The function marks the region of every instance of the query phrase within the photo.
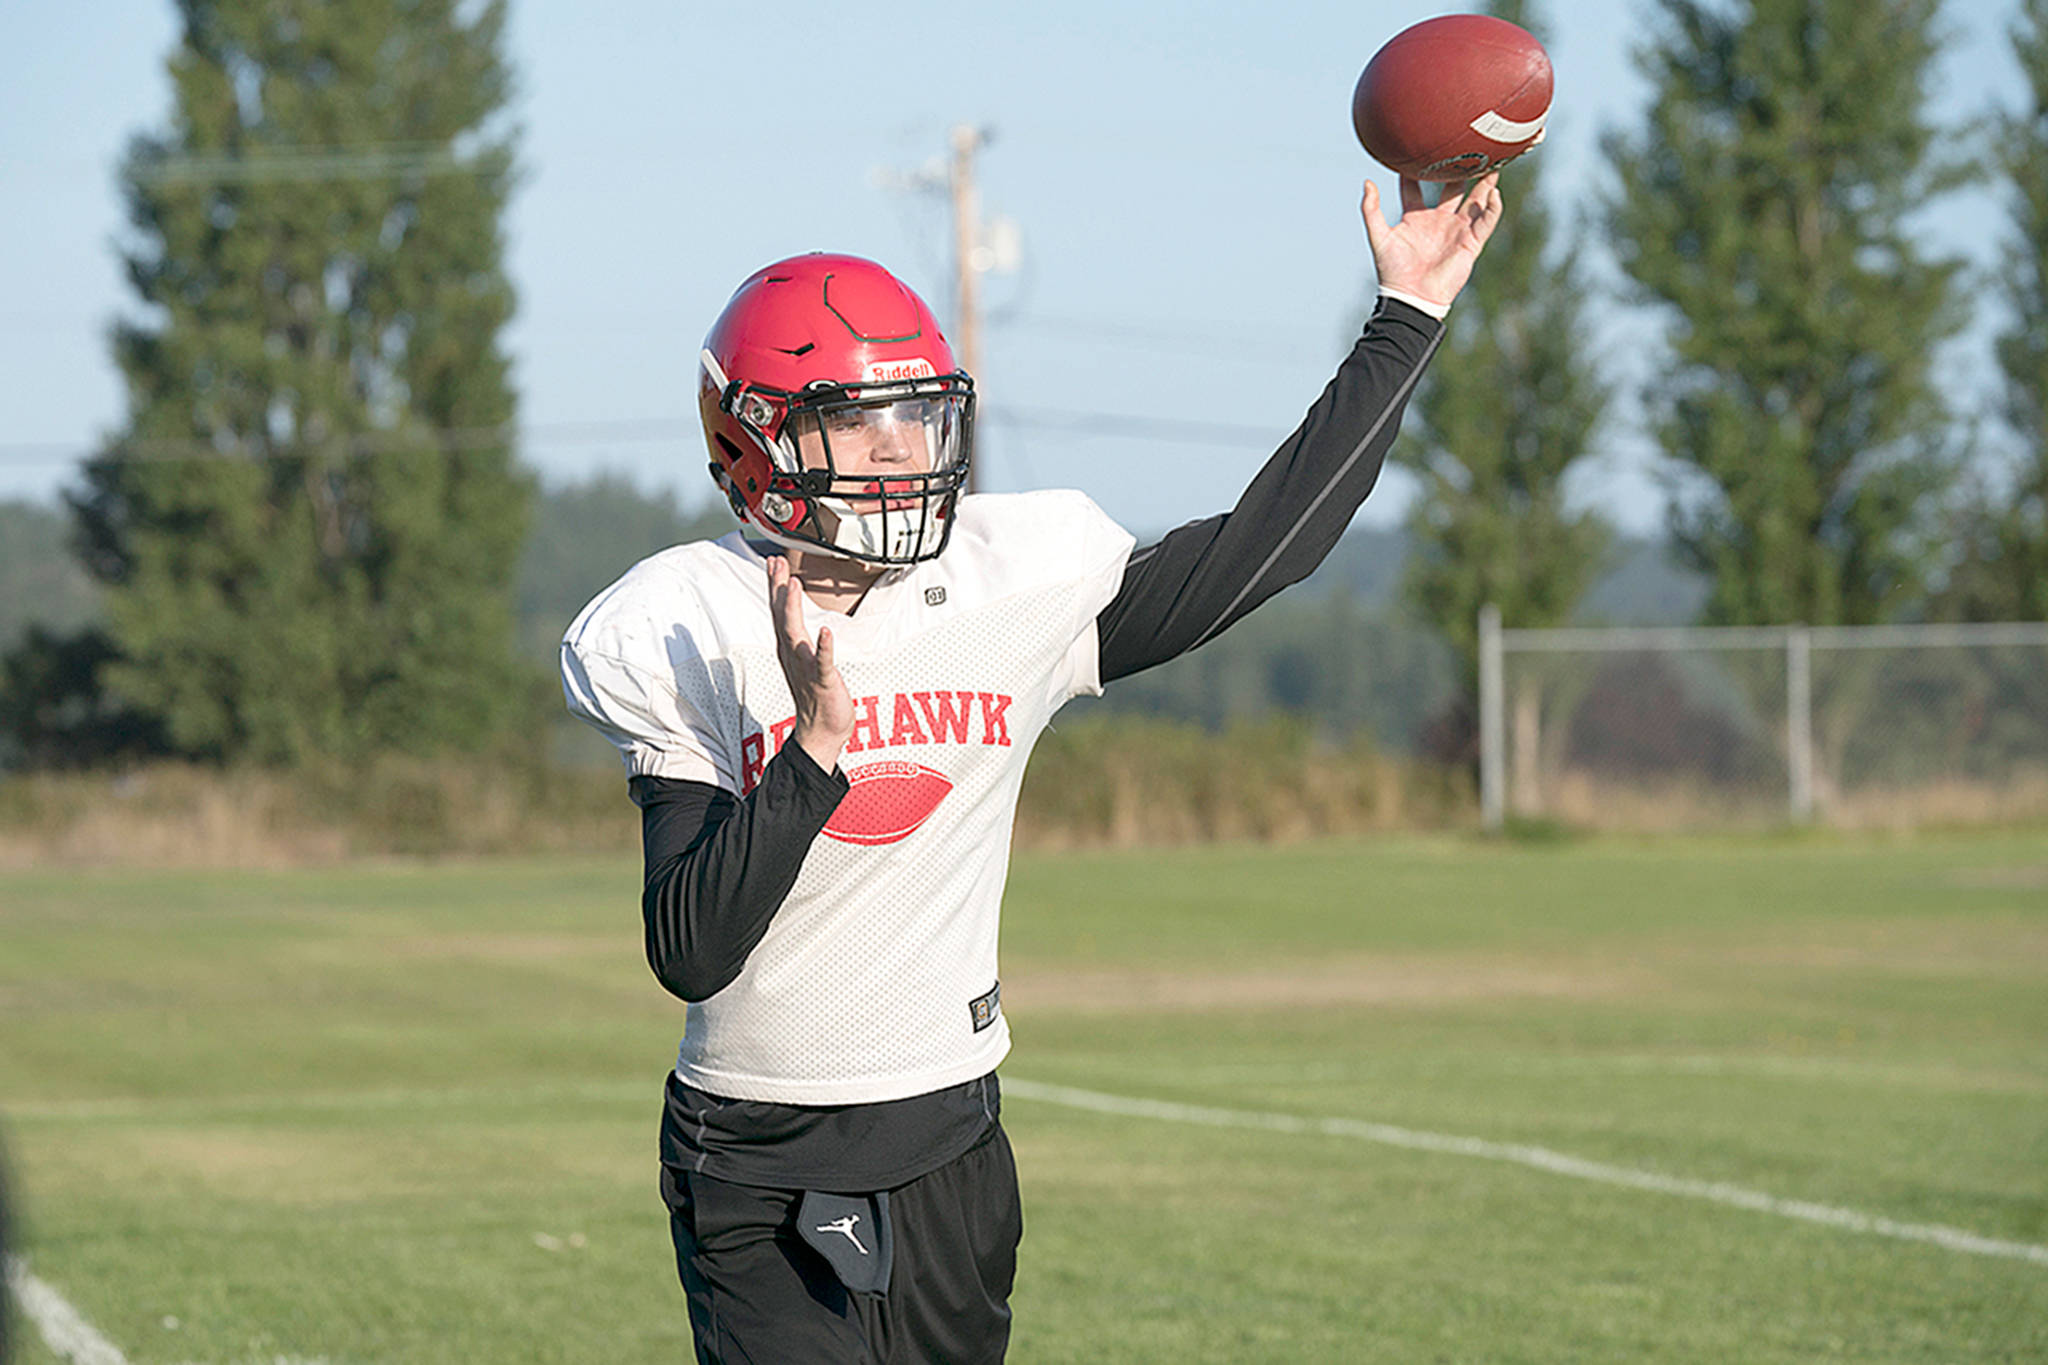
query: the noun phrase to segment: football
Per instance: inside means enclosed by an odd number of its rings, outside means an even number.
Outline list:
[[[1541,142],[1554,91],[1549,55],[1535,37],[1515,24],[1486,15],[1455,14],[1429,19],[1401,31],[1375,54],[1354,87],[1353,128],[1367,152],[1396,173],[1424,181],[1453,181],[1482,175]]]

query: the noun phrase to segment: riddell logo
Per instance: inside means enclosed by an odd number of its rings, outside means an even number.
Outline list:
[[[1013,701],[1011,695],[969,691],[894,693],[886,700],[879,695],[856,698],[854,729],[844,749],[847,755],[911,746],[947,744],[1011,747],[1006,715]],[[935,769],[899,758],[846,768],[850,786],[823,833],[845,842],[874,845],[897,842],[922,825],[952,789],[952,781]],[[767,760],[780,750],[794,729],[793,715],[742,738],[742,795],[751,792],[761,779]]]
[[[863,379],[870,383],[890,383],[935,377],[936,371],[930,362],[922,357],[909,360],[870,362],[864,366]]]

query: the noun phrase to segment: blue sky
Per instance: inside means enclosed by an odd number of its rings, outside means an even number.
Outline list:
[[[1134,529],[1158,529],[1224,508],[1315,395],[1346,346],[1372,276],[1355,202],[1371,165],[1350,134],[1347,103],[1358,71],[1384,38],[1446,5],[1151,3],[1045,0],[1026,5],[713,5],[653,0],[514,0],[511,40],[527,178],[511,212],[509,266],[522,302],[507,342],[516,359],[530,462],[556,482],[608,468],[699,498],[708,487],[693,415],[694,358],[700,337],[737,281],[765,261],[823,247],[875,256],[947,308],[949,237],[942,201],[883,183],[940,155],[950,125],[966,121],[995,130],[981,161],[984,206],[1021,226],[1024,268],[984,282],[990,321],[980,382],[989,413],[1105,412],[1270,432],[1215,444],[1072,434],[989,421],[981,450],[988,487],[1079,486]],[[122,395],[106,342],[107,324],[128,305],[114,247],[122,228],[112,172],[127,136],[164,119],[176,15],[167,0],[0,1],[0,260],[0,497],[53,497],[77,455],[121,419]],[[1597,137],[1637,116],[1645,92],[1628,59],[1649,24],[1642,0],[1582,0],[1549,6],[1559,96],[1543,158],[1564,213],[1589,208],[1605,181]],[[1946,11],[1953,40],[1935,91],[1937,109],[1956,117],[2016,96],[2019,82],[2003,38],[2011,4],[1963,0]],[[1654,526],[1662,509],[1645,444],[1624,413],[1575,487],[1575,496],[1636,530]],[[1934,230],[1988,269],[2001,228],[1994,203],[1977,194],[1945,214]],[[1642,322],[1603,304],[1602,357],[1624,379],[1641,352]],[[1394,473],[1360,515],[1367,525],[1394,521],[1408,492]],[[1949,361],[1957,375],[1983,371],[1982,328]],[[634,438],[592,439],[578,423],[634,422]]]

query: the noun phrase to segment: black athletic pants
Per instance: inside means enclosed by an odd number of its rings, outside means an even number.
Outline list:
[[[950,1163],[888,1193],[894,1267],[886,1294],[850,1292],[822,1256],[801,1239],[795,1223],[802,1192],[758,1189],[664,1166],[662,1184],[700,1365],[976,1365],[1002,1361],[1009,1337],[1011,1292],[1022,1225],[1015,1166],[1008,1140],[997,1123],[981,1141]]]

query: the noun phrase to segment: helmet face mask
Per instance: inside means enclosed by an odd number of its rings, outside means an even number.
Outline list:
[[[973,381],[953,366],[951,353],[923,301],[876,264],[851,257],[812,255],[772,265],[744,283],[707,337],[700,368],[700,407],[713,460],[712,472],[741,518],[771,541],[879,566],[907,565],[935,557],[944,549],[972,458]]]

